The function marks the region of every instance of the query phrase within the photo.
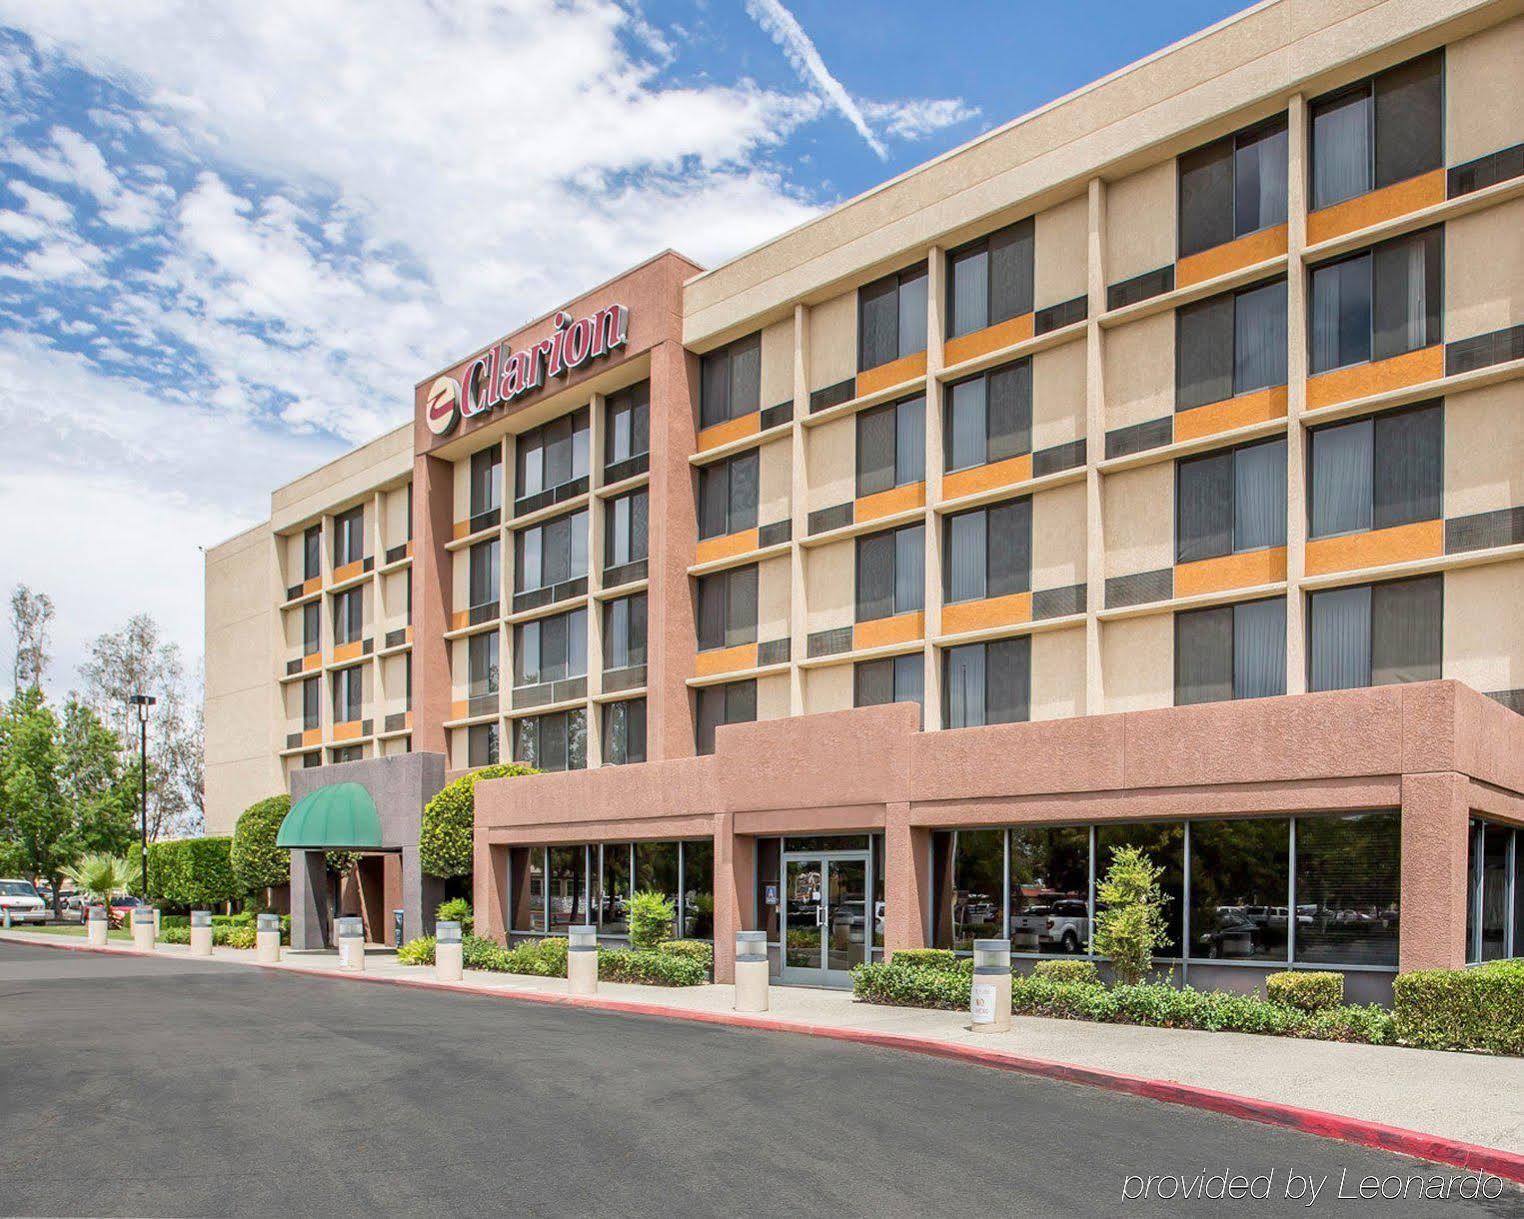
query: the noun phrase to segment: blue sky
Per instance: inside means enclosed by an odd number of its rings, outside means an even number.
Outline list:
[[[193,659],[201,654],[201,550],[265,516],[270,488],[408,418],[411,384],[450,359],[669,244],[711,266],[859,192],[1242,8],[1231,1],[896,4],[815,0],[669,0],[637,6],[612,0],[219,0],[72,0],[66,5],[0,0],[0,427],[0,589],[24,581],[58,602],[53,689],[68,690],[87,640],[141,610],[152,612]]]

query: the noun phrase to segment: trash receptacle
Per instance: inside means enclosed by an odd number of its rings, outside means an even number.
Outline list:
[[[1009,1030],[1012,1024],[1011,991],[1010,941],[1005,939],[976,939],[973,944],[974,970],[971,988],[971,1020],[973,1032],[1001,1032]]]
[[[404,909],[394,909],[393,914],[393,946],[400,948],[404,942],[405,914]]]

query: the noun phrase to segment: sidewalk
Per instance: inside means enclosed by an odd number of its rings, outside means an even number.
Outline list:
[[[1185,1092],[1203,1088],[1224,1097],[1312,1111],[1301,1120],[1258,1118],[1352,1139],[1324,1114],[1384,1125],[1524,1157],[1524,1059],[1231,1034],[1016,1017],[1009,1034],[972,1033],[966,1015],[856,1003],[847,991],[772,986],[769,1012],[759,1017],[736,1016],[728,984],[674,989],[614,983],[600,983],[598,996],[584,1000],[566,995],[566,980],[466,970],[463,981],[446,989],[852,1039],[963,1058],[976,1057],[987,1065],[1088,1082],[1251,1117],[1252,1104],[1211,1103],[1211,1098]],[[340,973],[336,955],[289,955],[274,970],[367,981],[440,986],[431,967],[402,966],[389,954],[368,954],[363,975]],[[204,963],[256,965],[252,951],[218,948],[211,959],[190,957],[186,946],[159,944],[155,955]],[[82,936],[0,931],[0,940],[87,950]],[[1408,1150],[1377,1132],[1353,1140]],[[1088,1071],[1131,1078],[1129,1082],[1087,1077]],[[133,955],[130,946],[113,943],[103,951]]]

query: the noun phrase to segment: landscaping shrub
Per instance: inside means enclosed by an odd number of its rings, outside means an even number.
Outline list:
[[[454,898],[441,903],[436,910],[436,921],[455,921],[461,925],[462,936],[472,934],[474,927],[474,912],[470,902],[463,898]]]
[[[663,954],[683,957],[698,962],[708,974],[713,968],[713,946],[709,941],[684,939],[682,940],[667,940],[660,943],[657,949]]]
[[[249,925],[229,926],[226,931],[225,943],[227,947],[238,949],[254,949],[257,945],[257,928]],[[216,941],[215,934],[217,929],[214,926],[214,944]]]
[[[487,970],[501,972],[509,972],[508,963],[508,949],[491,939],[473,936],[463,936],[463,964],[465,968]]]
[[[875,962],[856,966],[852,971],[854,996],[861,1001],[885,1005],[964,1011],[969,1009],[971,994],[971,975],[943,968],[901,964],[901,950],[890,963]]]
[[[148,901],[181,908],[206,907],[230,901],[238,897],[242,891],[234,874],[231,859],[232,838],[228,837],[204,837],[150,843],[148,850]],[[135,844],[129,850],[129,862],[135,878],[140,875],[141,847]]]
[[[604,981],[676,987],[703,985],[708,981],[708,972],[700,961],[690,956],[643,949],[600,949],[598,953],[598,975]]]
[[[1096,963],[1086,960],[1044,960],[1036,963],[1032,974],[1058,982],[1076,984],[1099,984],[1101,979]]]
[[[892,955],[893,964],[947,970],[951,971],[957,968],[959,959],[952,950],[924,948],[895,949]]]
[[[633,948],[643,950],[654,950],[671,936],[675,914],[673,903],[662,894],[651,891],[635,891],[630,897],[628,915],[629,935]]]
[[[160,933],[158,937],[159,941],[165,944],[180,945],[188,945],[190,941],[190,929],[188,924],[171,926],[161,923]],[[215,930],[214,931],[214,944],[216,943]]]
[[[406,942],[397,949],[397,960],[400,965],[435,965],[435,951],[436,941],[434,936],[424,936]]]
[[[498,778],[537,774],[537,769],[511,763],[488,766],[461,777],[448,784],[430,800],[423,811],[419,842],[420,863],[423,871],[436,877],[471,876],[473,867],[474,790],[477,783]]]
[[[289,850],[275,845],[281,823],[289,812],[291,803],[289,795],[281,794],[257,802],[246,809],[238,818],[231,843],[230,860],[236,882],[241,893],[250,894],[289,883]]]
[[[1269,1000],[1308,1013],[1323,1011],[1342,1006],[1344,1001],[1344,977],[1342,973],[1327,971],[1283,971],[1268,975],[1266,979],[1266,992]]]
[[[1407,1044],[1430,1049],[1478,1050],[1497,1054],[1524,1055],[1524,960],[1510,960],[1464,969],[1415,971],[1398,975],[1394,983],[1394,1012],[1398,1039]]]
[[[1109,960],[1118,981],[1125,985],[1141,983],[1150,973],[1154,956],[1172,943],[1165,931],[1164,906],[1168,900],[1158,883],[1164,869],[1154,865],[1143,851],[1133,846],[1113,849],[1112,863],[1095,891],[1100,908],[1095,917],[1094,951]]]

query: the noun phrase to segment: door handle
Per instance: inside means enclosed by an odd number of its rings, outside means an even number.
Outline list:
[[[816,904],[816,927],[823,928],[825,924],[825,909],[823,904]]]

